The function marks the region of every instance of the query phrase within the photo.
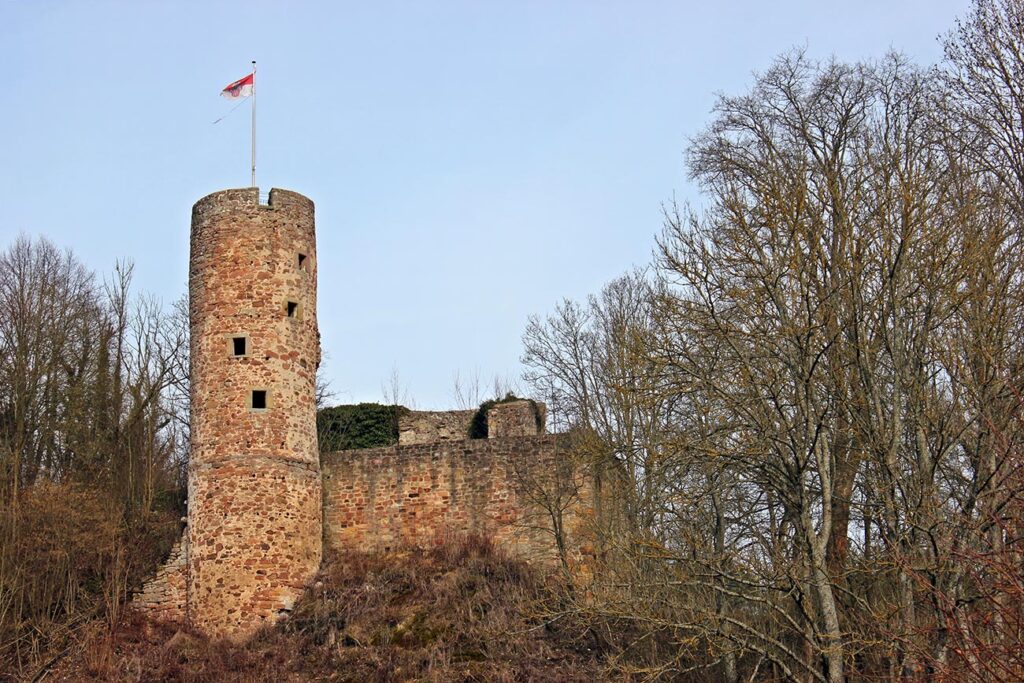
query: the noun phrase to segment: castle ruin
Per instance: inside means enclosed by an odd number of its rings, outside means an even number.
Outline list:
[[[257,187],[216,192],[193,205],[189,285],[191,340],[191,449],[188,470],[188,513],[186,530],[168,560],[134,598],[134,608],[154,618],[185,621],[211,636],[243,639],[288,613],[319,567],[323,552],[384,551],[435,544],[460,535],[484,534],[512,553],[541,561],[553,551],[552,537],[531,516],[542,487],[534,474],[550,472],[556,463],[558,436],[543,434],[543,405],[524,401],[496,405],[488,412],[488,439],[468,438],[473,411],[411,412],[400,418],[398,445],[320,454],[316,430],[315,380],[321,354],[317,324],[315,219],[312,200],[293,192],[272,188],[267,204],[261,204]]]

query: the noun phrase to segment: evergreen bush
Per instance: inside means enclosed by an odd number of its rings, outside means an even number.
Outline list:
[[[398,421],[400,416],[410,412],[403,406],[372,403],[360,403],[321,409],[317,415],[317,426],[320,452],[328,452],[395,445],[398,441]]]

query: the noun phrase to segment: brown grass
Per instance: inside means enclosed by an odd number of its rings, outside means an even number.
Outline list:
[[[559,587],[524,563],[502,556],[488,541],[477,538],[441,546],[432,551],[412,551],[382,555],[351,554],[327,559],[319,576],[288,619],[242,646],[209,640],[179,625],[149,623],[134,617],[127,618],[109,637],[102,630],[82,640],[75,652],[55,670],[49,680],[174,681],[369,681],[601,681],[599,656],[587,649],[584,631],[566,623],[550,624],[536,616],[558,598]]]
[[[166,554],[180,528],[176,515],[160,512],[126,518],[107,494],[87,487],[42,482],[22,492],[17,505],[0,509],[0,681],[31,679],[41,666],[80,639],[75,632],[101,624],[108,630],[120,620],[121,608],[129,590],[147,578]],[[102,659],[102,650],[89,656]]]

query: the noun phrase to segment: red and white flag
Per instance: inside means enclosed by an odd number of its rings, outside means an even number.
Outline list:
[[[252,73],[226,86],[221,93],[221,96],[231,99],[239,99],[251,96],[253,92],[254,78],[254,74]]]

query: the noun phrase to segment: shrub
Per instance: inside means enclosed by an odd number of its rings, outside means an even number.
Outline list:
[[[128,590],[152,575],[157,564],[164,559],[181,529],[176,516],[168,513],[124,517],[113,498],[102,491],[78,485],[40,482],[20,492],[16,504],[0,511],[0,621],[0,671],[9,670],[12,675],[39,660],[43,655],[63,647],[74,625],[84,617],[99,616],[111,623],[117,621]]]
[[[320,410],[317,415],[317,424],[320,452],[327,452],[387,446],[398,443],[398,421],[400,416],[410,412],[402,405],[384,405],[373,403],[361,403],[352,405],[342,405]]]

